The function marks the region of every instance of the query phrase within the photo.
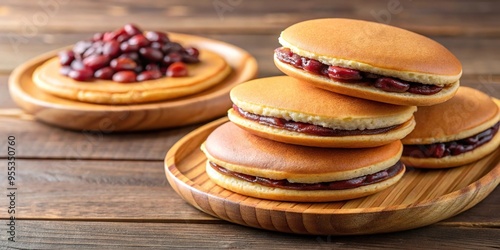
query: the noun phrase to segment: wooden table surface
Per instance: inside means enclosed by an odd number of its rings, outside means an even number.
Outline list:
[[[488,249],[500,247],[500,190],[496,189],[482,202],[464,213],[426,227],[402,232],[362,236],[328,236],[292,235],[249,228],[229,223],[207,215],[190,206],[175,193],[166,180],[163,165],[165,154],[174,143],[201,124],[172,129],[144,132],[109,134],[65,130],[35,121],[21,114],[9,95],[7,81],[11,71],[26,60],[44,52],[67,45],[88,37],[94,32],[112,30],[131,21],[145,29],[171,31],[200,35],[228,42],[245,49],[255,56],[259,64],[259,77],[281,74],[272,62],[272,50],[278,46],[277,38],[281,30],[289,25],[302,20],[326,17],[349,17],[387,23],[414,31],[433,38],[451,50],[463,64],[462,84],[479,89],[500,99],[500,1],[470,1],[391,0],[371,1],[267,1],[233,0],[188,1],[184,0],[160,1],[72,1],[66,0],[0,1],[0,109],[3,114],[0,118],[0,186],[3,191],[0,197],[0,248],[57,249],[133,249],[137,248],[170,249],[178,247],[195,248],[271,248],[281,249],[404,248]],[[16,242],[8,242],[7,151],[8,136],[16,136],[16,184],[18,188],[16,199]]]

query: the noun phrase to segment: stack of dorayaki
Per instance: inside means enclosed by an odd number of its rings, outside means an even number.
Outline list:
[[[201,147],[207,158],[206,171],[212,181],[225,188],[244,195],[265,199],[306,202],[338,201],[366,196],[380,191],[398,182],[404,174],[406,167],[425,168],[444,168],[460,166],[477,160],[497,149],[500,142],[499,130],[500,104],[480,91],[458,86],[462,71],[461,64],[453,54],[437,42],[413,32],[382,24],[348,19],[317,19],[295,24],[284,30],[279,38],[282,47],[275,50],[274,60],[277,67],[287,75],[253,80],[237,86],[229,93],[234,106],[227,112],[230,120],[213,131]]]

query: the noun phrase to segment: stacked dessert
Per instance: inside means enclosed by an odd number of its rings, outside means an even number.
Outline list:
[[[413,114],[416,110],[415,106],[401,106],[376,102],[338,94],[317,88],[301,80],[286,76],[280,76],[253,80],[239,85],[231,90],[230,96],[234,104],[227,114],[231,121],[217,128],[207,139],[202,147],[208,159],[206,169],[209,176],[217,184],[232,191],[250,196],[269,199],[292,201],[329,201],[351,199],[375,193],[397,182],[403,175],[406,167],[399,161],[403,148],[400,139],[412,131],[415,125]]]
[[[275,55],[275,64],[286,74],[302,79],[315,86],[346,95],[400,105],[414,105],[421,106],[416,113],[416,129],[402,141],[405,145],[402,161],[409,166],[428,168],[442,168],[460,166],[477,160],[497,149],[500,143],[498,133],[500,110],[491,97],[477,90],[459,86],[459,80],[462,71],[460,62],[446,48],[427,38],[405,30],[381,24],[343,19],[318,19],[295,24],[283,31],[279,39],[283,47],[277,49]]]
[[[247,82],[233,88],[230,94],[234,106],[228,111],[229,122],[222,125],[212,132],[201,147],[207,158],[206,171],[212,181],[225,188],[244,195],[273,200],[311,202],[345,200],[373,194],[396,183],[404,174],[405,166],[400,160],[403,150],[402,140],[415,129],[414,113],[419,106],[437,105],[453,98],[459,87],[461,64],[451,52],[433,40],[408,31],[382,24],[346,19],[321,19],[302,22],[289,27],[282,32],[279,40],[283,47],[276,49],[274,55],[275,65],[288,76],[264,78]],[[476,119],[459,137],[464,138],[487,128],[492,133],[498,129],[498,108],[494,104],[495,110],[485,113],[486,119]],[[427,143],[420,133],[406,141]],[[420,121],[416,119],[416,126],[426,123],[424,113]],[[469,127],[485,124],[474,130]],[[442,136],[449,140],[456,137]],[[483,108],[489,110],[491,103]]]

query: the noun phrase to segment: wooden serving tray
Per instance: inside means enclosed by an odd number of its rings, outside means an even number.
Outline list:
[[[349,235],[370,234],[405,230],[425,226],[453,216],[466,210],[477,204],[493,191],[500,181],[500,151],[498,150],[477,162],[457,168],[438,170],[420,170],[409,168],[401,180],[395,185],[379,193],[366,197],[347,201],[323,203],[302,203],[271,201],[244,196],[222,188],[213,183],[205,173],[206,156],[198,149],[209,134],[218,126],[227,121],[225,117],[197,129],[177,142],[166,155],[165,164],[166,177],[173,188],[183,199],[201,211],[224,220],[243,225],[258,228],[289,233],[325,235]]]
[[[179,41],[184,45],[189,45],[213,51],[223,56],[232,69],[232,73],[222,82],[214,87],[197,94],[161,102],[127,105],[107,105],[79,102],[58,97],[45,93],[35,86],[32,80],[33,71],[40,65],[57,54],[60,49],[46,53],[28,61],[15,69],[9,79],[9,87],[10,93],[15,102],[27,113],[33,115],[37,120],[68,129],[81,130],[104,130],[108,132],[145,130],[174,127],[203,122],[224,116],[231,105],[229,94],[230,89],[240,83],[254,78],[257,73],[257,64],[255,58],[241,48],[222,42],[201,37],[182,34],[168,33],[172,40]]]

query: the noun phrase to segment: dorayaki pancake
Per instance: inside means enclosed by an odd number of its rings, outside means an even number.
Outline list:
[[[219,83],[230,74],[231,68],[221,56],[208,50],[200,49],[200,63],[194,64],[187,64],[189,75],[185,77],[166,77],[142,82],[126,83],[120,83],[109,80],[95,80],[87,82],[76,81],[59,73],[60,65],[57,57],[51,59],[46,62],[36,69],[33,75],[33,80],[37,87],[48,93],[61,97],[73,100],[92,103],[105,104],[133,104],[167,100],[200,92]]]
[[[289,201],[328,201],[350,199],[365,196],[379,191],[397,182],[404,172],[404,165],[399,162],[400,155],[402,151],[402,144],[398,141],[379,147],[359,149],[340,149],[307,147],[282,143],[255,136],[229,122],[222,125],[213,131],[201,147],[207,157],[207,173],[215,183],[225,188],[241,194],[260,198]]]
[[[228,112],[229,119],[242,128],[256,135],[281,142],[307,146],[355,148],[380,146],[405,137],[416,126],[412,115],[416,110],[416,106],[400,106],[371,101],[338,94],[318,88],[294,78],[285,76],[258,79],[243,83],[233,88],[229,94],[234,105]]]
[[[500,116],[500,106],[489,96],[475,89],[464,87],[460,87],[455,96],[446,102],[437,105],[426,107],[420,107],[415,114],[417,124],[414,130],[402,140],[405,147],[402,159],[407,165],[429,168],[440,168],[460,166],[477,160],[496,150],[500,144],[500,135],[498,131]]]
[[[288,48],[294,53],[302,57],[316,60],[328,66],[337,66],[360,71],[366,73],[376,74],[383,77],[390,77],[423,85],[439,86],[444,88],[436,94],[428,95],[417,94],[406,92],[401,93],[384,91],[371,85],[339,81],[331,79],[322,75],[314,74],[281,61],[277,57],[275,52],[275,63],[279,69],[288,75],[306,80],[319,87],[339,93],[382,102],[405,105],[427,106],[443,102],[451,98],[457,90],[462,72],[461,63],[450,51],[440,44],[424,36],[399,28],[379,23],[358,20],[329,18],[305,21],[293,25],[285,29],[281,34],[279,41],[283,47]]]

